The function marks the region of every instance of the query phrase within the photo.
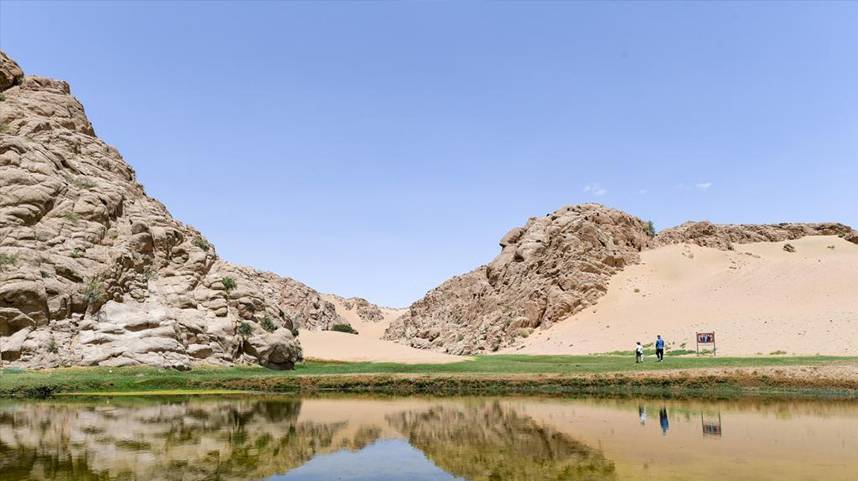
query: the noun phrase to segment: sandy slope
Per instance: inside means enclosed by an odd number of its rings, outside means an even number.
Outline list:
[[[670,347],[694,349],[694,331],[716,331],[719,354],[769,354],[776,351],[799,354],[858,354],[858,246],[836,237],[820,236],[791,241],[796,253],[784,252],[782,243],[739,244],[734,252],[684,245],[667,246],[642,253],[642,264],[629,267],[612,279],[607,295],[595,306],[526,339],[521,346],[512,348],[506,352],[558,354],[596,353],[632,349],[635,341],[652,342],[658,333],[666,337]]]
[[[334,304],[338,314],[348,321],[360,333],[356,335],[330,331],[313,331],[301,330],[299,337],[304,353],[305,358],[344,361],[364,361],[414,363],[439,363],[456,362],[467,358],[416,349],[389,341],[379,339],[391,321],[403,313],[403,309],[381,308],[385,318],[379,322],[365,321],[358,317],[356,313],[345,308],[339,300],[331,296],[322,296]]]

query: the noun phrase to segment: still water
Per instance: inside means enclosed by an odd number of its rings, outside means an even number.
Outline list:
[[[0,480],[147,480],[392,481],[731,480],[858,480],[858,403],[737,401],[723,402],[534,398],[422,398],[320,397],[316,398],[238,397],[230,398],[114,399],[26,402],[0,401]]]

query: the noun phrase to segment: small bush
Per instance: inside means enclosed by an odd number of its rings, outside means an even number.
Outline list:
[[[102,283],[96,279],[91,279],[84,287],[82,293],[85,299],[88,304],[94,304],[99,302],[103,299],[104,295],[104,291]]]
[[[146,269],[143,273],[143,275],[146,280],[146,281],[150,281],[154,279],[157,279],[158,275],[157,271],[150,269]]]
[[[226,291],[229,292],[236,288],[237,286],[235,279],[229,276],[226,276],[222,278],[222,283]]]
[[[48,343],[47,348],[48,352],[55,354],[59,352],[59,348],[54,337],[52,336],[51,336]]]
[[[268,332],[272,332],[276,330],[277,326],[271,318],[272,317],[266,316],[260,322],[261,327]]]
[[[17,254],[0,254],[0,271],[7,266],[13,266],[17,264],[18,258]]]
[[[1,93],[0,94],[0,102],[5,101],[6,99],[5,95]]]
[[[253,331],[253,328],[251,324],[245,321],[246,322],[241,322],[239,326],[237,331],[240,336],[245,339],[251,335]]]
[[[7,123],[5,122],[0,121],[0,134],[3,134],[8,132],[9,131],[9,127]]]
[[[770,353],[770,355],[786,355],[787,353],[787,352],[782,350],[778,350]]]
[[[81,219],[79,214],[72,212],[63,215],[63,218],[67,221],[73,224],[77,224],[80,220]]]
[[[74,258],[75,259],[82,257],[83,253],[80,248],[76,248],[70,253],[70,257]]]
[[[334,324],[331,329],[333,331],[346,333],[353,334],[359,334],[352,326],[348,324],[344,324],[340,323],[341,324]]]
[[[654,224],[651,220],[647,220],[645,224],[645,229],[648,234],[653,238],[656,234],[656,229]]]
[[[209,242],[203,238],[201,237],[196,237],[192,242],[193,245],[207,252],[210,250],[211,246]]]
[[[73,185],[81,189],[91,189],[95,187],[96,184],[82,176],[77,177],[71,177],[67,178],[68,182]]]

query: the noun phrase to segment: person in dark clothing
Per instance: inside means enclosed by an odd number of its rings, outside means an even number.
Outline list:
[[[666,407],[662,407],[659,412],[659,417],[660,425],[664,435],[666,435],[669,428],[669,424],[668,415]]]
[[[663,361],[664,355],[664,351],[665,343],[661,336],[662,335],[658,335],[655,345],[656,350],[656,354],[659,362]]]

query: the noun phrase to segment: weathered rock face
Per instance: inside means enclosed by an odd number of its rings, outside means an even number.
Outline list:
[[[0,344],[3,360],[29,367],[72,365],[152,365],[185,368],[195,363],[257,362],[274,367],[288,368],[301,359],[301,347],[293,335],[298,320],[326,316],[325,307],[306,300],[310,297],[284,279],[219,260],[213,247],[198,231],[173,219],[162,204],[146,195],[133,170],[114,148],[98,139],[82,108],[65,82],[37,77],[24,77],[17,65],[0,51],[0,213]]]
[[[279,287],[279,305],[290,314],[296,329],[300,328],[312,330],[329,330],[336,324],[349,324],[336,313],[336,308],[331,302],[324,300],[318,292],[300,282],[287,278],[279,278],[275,276],[269,280]]]
[[[786,223],[763,225],[733,224],[714,224],[707,221],[683,223],[679,226],[664,230],[657,235],[653,243],[654,247],[671,244],[686,243],[724,250],[730,250],[732,244],[740,244],[756,242],[778,242],[797,239],[805,236],[826,235],[835,235],[846,238],[849,242],[858,243],[858,234],[851,227],[838,223]]]
[[[545,217],[531,218],[525,226],[513,229],[500,240],[501,253],[489,264],[467,274],[450,279],[413,304],[405,314],[391,324],[384,338],[408,343],[414,347],[429,348],[456,354],[472,354],[494,350],[512,343],[518,337],[527,335],[535,329],[546,327],[591,305],[606,292],[609,278],[624,266],[639,261],[639,253],[652,240],[641,219],[594,203],[563,208]]]
[[[376,322],[384,320],[384,315],[379,306],[370,302],[363,298],[357,297],[345,298],[331,294],[328,295],[338,300],[347,311],[354,311],[359,318],[365,321]]]

